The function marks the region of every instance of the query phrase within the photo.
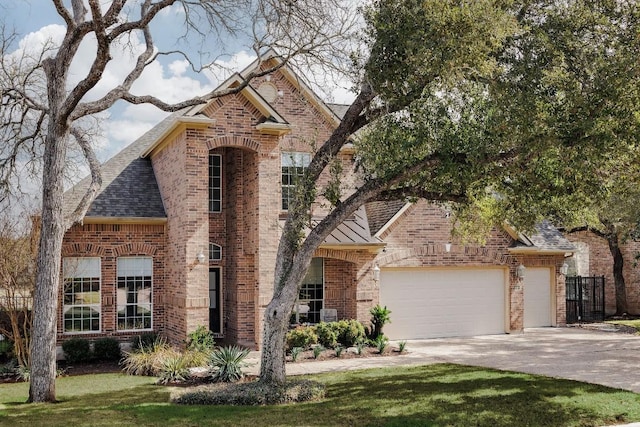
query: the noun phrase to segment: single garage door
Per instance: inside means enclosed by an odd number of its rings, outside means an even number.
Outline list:
[[[551,280],[551,269],[547,268],[527,268],[525,272],[524,281],[524,327],[543,327],[552,326],[552,303]]]
[[[391,310],[391,323],[384,326],[384,333],[391,339],[411,339],[492,334],[501,334],[505,332],[505,294],[504,273],[503,269],[451,269],[447,270],[412,268],[406,269],[385,269],[381,270],[380,289],[380,304]]]

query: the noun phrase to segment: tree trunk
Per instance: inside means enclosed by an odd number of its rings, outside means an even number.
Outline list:
[[[287,309],[288,301],[283,301],[282,297],[278,298],[274,297],[267,307],[264,318],[264,330],[261,357],[260,378],[261,382],[272,384],[283,384],[286,380],[285,357],[285,342],[287,330],[287,323],[289,319],[292,307],[295,302],[291,303],[291,308]]]
[[[619,237],[617,232],[614,230],[608,234],[607,240],[613,259],[613,271],[616,305],[616,315],[621,315],[627,312],[627,303],[625,279],[624,280],[623,269],[624,261],[622,253],[619,246]]]
[[[37,272],[33,305],[33,320],[30,356],[31,364],[29,402],[55,402],[57,314],[62,246],[64,231],[63,202],[63,183],[68,127],[56,122],[58,118],[56,114],[50,114],[50,123],[45,141],[45,149],[43,163],[42,223],[37,258]]]

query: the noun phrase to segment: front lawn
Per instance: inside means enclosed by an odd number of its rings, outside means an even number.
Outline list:
[[[25,384],[0,384],[0,425],[95,426],[131,425],[144,426],[191,426],[208,425],[249,426],[322,425],[451,426],[599,426],[640,420],[640,396],[634,393],[572,381],[458,365],[441,364],[431,366],[390,368],[314,375],[310,378],[327,384],[327,397],[323,401],[270,407],[180,406],[167,403],[172,388],[152,385],[154,379],[110,374],[60,378],[58,382],[58,394],[62,402],[54,405],[24,404],[28,389]]]

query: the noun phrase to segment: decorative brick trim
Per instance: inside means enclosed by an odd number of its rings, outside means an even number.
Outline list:
[[[449,253],[444,252],[441,244],[432,244],[419,247],[396,251],[390,254],[379,257],[378,262],[379,266],[384,266],[401,261],[406,259],[448,255],[451,256],[460,255],[471,256],[485,259],[499,265],[512,266],[516,266],[516,260],[510,255],[502,253],[496,250],[483,247],[469,247],[465,246],[462,251],[453,250]]]
[[[209,139],[206,142],[208,149],[210,150],[221,147],[231,147],[244,148],[254,152],[258,152],[260,147],[259,142],[249,138],[230,135],[223,136]]]
[[[361,259],[358,253],[354,253],[353,251],[342,251],[334,249],[324,249],[320,248],[315,251],[314,256],[318,257],[327,258],[331,258],[349,262],[354,263],[358,263]]]
[[[156,255],[157,248],[149,244],[134,242],[114,247],[113,250],[114,256],[134,255],[151,256]]]
[[[62,255],[63,257],[83,255],[84,256],[97,256],[102,257],[105,253],[105,248],[101,246],[90,243],[73,243],[64,245],[63,244],[62,251]]]

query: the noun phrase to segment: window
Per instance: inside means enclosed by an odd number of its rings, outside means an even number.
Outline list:
[[[63,326],[64,332],[95,332],[100,331],[101,293],[101,270],[100,257],[86,257],[82,258],[63,258],[63,275],[64,279],[63,290]]]
[[[297,181],[303,176],[305,170],[309,165],[312,156],[308,153],[284,152],[281,157],[282,179],[282,209],[287,210],[294,195],[294,192]]]
[[[221,212],[222,200],[222,156],[218,154],[209,154],[209,212]]]
[[[117,259],[117,324],[118,330],[127,330],[152,329],[152,258],[148,257],[125,257]]]
[[[298,305],[306,305],[310,308],[305,315],[300,310],[299,318],[299,322],[320,323],[320,311],[323,307],[323,290],[324,286],[323,267],[323,258],[313,258],[308,271],[302,283],[299,295]]]
[[[220,261],[222,258],[222,247],[214,243],[210,243],[209,246],[209,260],[212,261]]]

